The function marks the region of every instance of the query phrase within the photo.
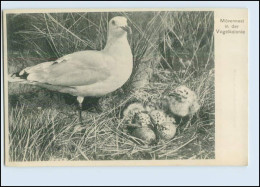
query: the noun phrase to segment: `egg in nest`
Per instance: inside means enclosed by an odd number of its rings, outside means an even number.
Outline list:
[[[162,123],[166,121],[166,117],[165,113],[161,110],[152,110],[149,114],[154,125],[157,125]]]
[[[157,131],[160,138],[164,140],[169,140],[173,138],[175,136],[176,132],[176,128],[177,128],[175,124],[173,122],[169,122],[168,121],[164,122],[158,125],[157,127]]]
[[[134,120],[133,122],[137,124],[140,124],[141,127],[148,127],[152,128],[153,127],[150,117],[147,113],[141,112],[136,114],[135,115]]]
[[[150,145],[154,143],[155,143],[156,139],[156,136],[153,130],[147,127],[142,127],[138,128],[135,128],[131,134],[133,136],[139,139],[141,139],[144,144]]]
[[[160,138],[164,140],[168,140],[172,139],[175,135],[176,131],[176,126],[175,124],[176,122],[174,118],[167,115],[161,110],[152,110],[154,111],[150,112],[150,116],[155,126],[156,132]]]

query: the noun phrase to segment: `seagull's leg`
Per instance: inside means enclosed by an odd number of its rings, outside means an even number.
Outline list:
[[[82,105],[84,98],[84,97],[79,96],[78,95],[77,100],[79,104],[79,120],[82,125]]]

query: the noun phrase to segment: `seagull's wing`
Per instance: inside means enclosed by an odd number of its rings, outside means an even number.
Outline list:
[[[110,76],[110,69],[111,69],[110,65],[113,65],[113,60],[110,56],[106,55],[99,51],[81,51],[83,52],[78,52],[67,55],[61,58],[54,62],[47,62],[31,67],[27,68],[20,72],[20,76],[23,76],[25,73],[28,81],[33,81],[41,83],[45,83],[60,86],[78,86],[87,85],[102,81],[106,79]]]

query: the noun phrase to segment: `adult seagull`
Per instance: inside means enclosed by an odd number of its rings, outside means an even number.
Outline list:
[[[118,16],[113,18],[109,21],[107,41],[106,45],[102,51],[91,50],[81,51],[66,55],[54,61],[41,63],[37,65],[25,68],[21,71],[10,76],[9,82],[19,82],[29,84],[37,85],[51,90],[70,94],[77,97],[77,100],[79,104],[80,112],[80,121],[81,119],[82,103],[85,96],[103,96],[120,88],[129,78],[132,72],[133,62],[132,52],[127,39],[127,33],[131,33],[131,29],[127,24],[127,19],[124,17]]]

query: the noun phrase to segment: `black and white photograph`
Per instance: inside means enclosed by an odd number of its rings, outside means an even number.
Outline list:
[[[194,159],[215,159],[215,129],[214,64],[214,13],[210,11],[146,11],[144,12],[97,12],[33,13],[7,14],[8,93],[9,139],[9,158],[11,162],[24,161],[68,161],[91,160],[151,160]]]

